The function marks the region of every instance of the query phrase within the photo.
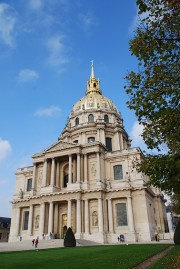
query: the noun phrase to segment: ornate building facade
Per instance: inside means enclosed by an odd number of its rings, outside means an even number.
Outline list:
[[[16,173],[16,188],[12,203],[13,205],[11,228],[9,241],[17,241],[20,235],[23,239],[31,239],[38,236],[53,234],[55,238],[63,238],[67,228],[71,227],[77,239],[80,238],[105,243],[117,242],[117,237],[122,233],[127,241],[149,241],[153,239],[156,231],[165,231],[166,217],[163,196],[159,190],[144,185],[148,179],[145,175],[137,172],[136,165],[143,156],[140,148],[131,148],[129,137],[124,128],[121,115],[112,101],[102,95],[100,88],[100,82],[95,77],[92,63],[90,79],[87,83],[87,89],[84,97],[77,102],[73,107],[65,127],[56,143],[43,151],[32,156],[34,165],[30,167],[19,168]]]

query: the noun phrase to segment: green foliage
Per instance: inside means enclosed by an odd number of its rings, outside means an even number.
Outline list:
[[[175,245],[180,245],[180,221],[179,221],[176,227],[174,234],[174,241]]]
[[[180,214],[180,194],[173,194],[170,198],[171,202],[170,205],[172,209],[173,212],[177,214]]]
[[[130,99],[127,103],[129,108],[134,110],[139,122],[144,126],[144,130],[142,136],[148,148],[152,150],[156,149],[157,154],[147,154],[142,162],[139,166],[139,170],[150,176],[150,180],[149,184],[156,186],[169,193],[180,193],[180,100],[179,79],[180,63],[179,59],[180,55],[180,39],[179,35],[180,13],[180,5],[178,0],[137,0],[137,4],[139,8],[139,15],[143,17],[136,29],[134,38],[130,42],[130,52],[137,57],[138,61],[139,67],[137,72],[133,71],[126,75],[127,84],[125,88]],[[162,153],[162,147],[166,147],[165,153]]]
[[[69,227],[66,233],[64,240],[64,246],[67,247],[75,247],[76,245],[76,240],[73,232],[71,228]]]

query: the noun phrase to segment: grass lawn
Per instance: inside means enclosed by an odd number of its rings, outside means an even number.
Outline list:
[[[180,245],[178,245],[174,247],[168,254],[158,261],[155,265],[150,268],[152,269],[165,269],[163,268],[170,269],[180,269]]]
[[[124,245],[102,246],[81,247],[69,248],[59,248],[53,249],[13,252],[0,253],[0,269],[4,269],[8,268],[29,269],[29,268],[34,269],[36,268],[41,269],[45,268],[52,269],[56,268],[65,269],[108,269],[112,268],[114,269],[119,268],[124,269],[128,268],[132,268],[144,260],[168,247],[169,245],[154,244],[148,245],[139,245]]]

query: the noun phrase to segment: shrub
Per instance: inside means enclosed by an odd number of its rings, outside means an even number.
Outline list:
[[[76,245],[76,240],[73,232],[71,228],[69,227],[66,233],[64,240],[64,247],[75,247]]]
[[[175,245],[176,245],[180,244],[180,221],[179,221],[176,227],[174,235],[174,241]]]

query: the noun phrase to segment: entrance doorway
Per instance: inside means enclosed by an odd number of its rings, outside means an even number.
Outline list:
[[[62,233],[61,231],[62,238],[64,238],[67,231],[67,214],[63,214],[62,217],[62,227],[61,225],[62,229]]]

